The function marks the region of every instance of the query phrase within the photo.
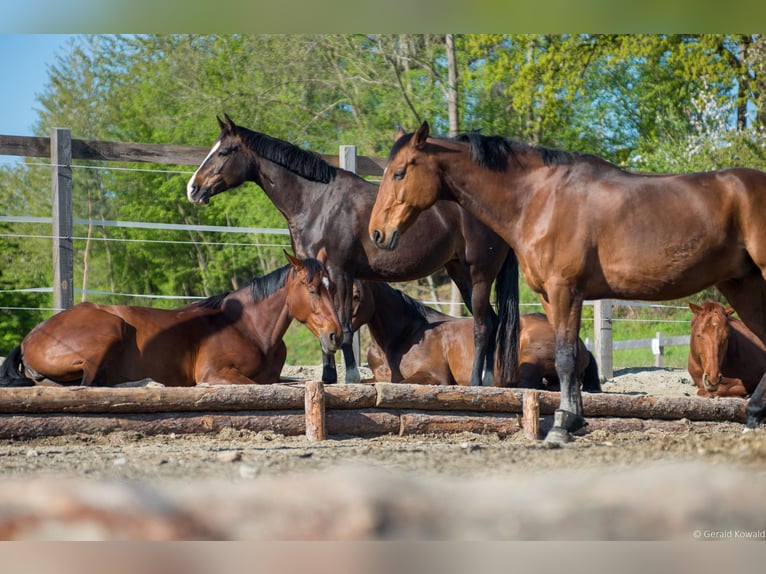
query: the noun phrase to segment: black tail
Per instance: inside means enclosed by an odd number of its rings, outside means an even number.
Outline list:
[[[34,381],[28,378],[23,375],[21,346],[17,346],[10,353],[0,367],[0,387],[18,387],[35,386]]]
[[[518,357],[520,324],[519,305],[519,277],[518,262],[513,250],[510,248],[496,281],[496,295],[498,311],[498,326],[496,338],[497,368],[497,383],[501,386],[515,386],[518,382]]]
[[[583,374],[582,390],[586,392],[596,393],[602,391],[597,362],[592,352],[588,351],[589,362]]]

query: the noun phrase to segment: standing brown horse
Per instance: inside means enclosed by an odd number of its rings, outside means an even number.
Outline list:
[[[734,310],[712,301],[707,301],[701,306],[689,302],[692,313],[690,347],[688,362],[688,370],[698,388],[698,395],[707,397],[722,396],[743,397],[753,392],[766,371],[766,346],[739,320],[731,316]]]
[[[403,292],[383,282],[354,281],[353,330],[367,323],[371,338],[367,359],[376,380],[381,381],[444,385],[468,385],[470,380],[470,363],[474,352],[471,319],[446,315],[412,298]],[[543,313],[533,313],[520,316],[519,377],[518,386],[553,390],[558,388],[559,382],[555,369],[554,331]],[[586,392],[601,392],[600,382],[595,359],[580,339],[580,354],[577,375]]]
[[[322,246],[329,252],[327,268],[337,287],[337,307],[344,333],[342,348],[345,362],[347,383],[359,382],[360,378],[352,348],[351,310],[354,278],[388,281],[407,281],[424,277],[444,268],[455,283],[474,318],[475,353],[471,378],[471,385],[493,385],[494,332],[499,321],[501,333],[510,341],[504,347],[509,354],[505,361],[515,365],[518,331],[518,265],[515,257],[501,238],[453,202],[437,202],[433,209],[421,216],[419,228],[402,238],[401,252],[391,253],[377,249],[369,238],[367,226],[377,192],[377,186],[350,172],[331,166],[320,157],[289,143],[236,125],[227,115],[224,121],[218,120],[221,131],[211,151],[188,182],[187,197],[193,203],[207,203],[212,196],[251,181],[260,186],[286,219],[295,253],[301,257],[313,256]],[[324,355],[323,382],[334,383],[337,379],[334,357]],[[497,277],[499,320],[489,304],[491,286]]]
[[[416,132],[399,138],[392,149],[369,224],[369,233],[377,246],[393,250],[417,216],[440,199],[456,201],[503,237],[515,252],[528,285],[544,297],[556,340],[556,368],[561,381],[561,400],[547,441],[566,442],[584,423],[581,393],[574,379],[583,300],[605,298],[663,300],[682,298],[715,284],[761,341],[766,339],[766,173],[746,168],[680,175],[650,175],[629,173],[598,157],[529,146],[502,137],[467,134],[454,139],[430,137],[428,124],[424,122]],[[766,412],[766,381],[764,377],[748,403],[746,427],[755,427]]]
[[[34,328],[12,352],[0,368],[0,386],[29,386],[39,382],[107,386],[150,378],[169,386],[191,386],[197,383],[222,384],[277,383],[286,357],[286,347],[282,339],[293,318],[304,324],[320,339],[324,351],[334,353],[343,335],[333,303],[334,290],[323,264],[324,254],[320,253],[319,259],[299,260],[287,254],[289,264],[230,293],[216,296],[173,310],[128,306],[98,305],[86,302],[59,313]]]

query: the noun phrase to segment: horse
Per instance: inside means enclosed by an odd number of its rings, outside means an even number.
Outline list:
[[[0,366],[0,386],[32,386],[36,384],[53,384],[93,386],[113,386],[149,378],[168,386],[192,386],[196,384],[269,384],[278,382],[287,352],[283,337],[293,319],[305,324],[320,341],[324,352],[335,352],[343,334],[333,302],[334,289],[323,263],[325,253],[320,251],[317,259],[298,259],[286,253],[288,264],[231,292],[218,295],[171,310],[135,306],[105,305],[83,302],[59,313],[33,328]]]
[[[505,137],[466,133],[453,138],[431,137],[427,121],[414,132],[399,138],[391,149],[367,230],[378,248],[393,250],[410,227],[439,200],[455,201],[500,235],[515,253],[527,284],[543,297],[556,339],[556,367],[561,383],[561,399],[546,441],[559,444],[571,440],[571,433],[585,425],[580,390],[574,379],[583,300],[605,298],[659,300],[680,299],[715,285],[759,339],[766,340],[766,173],[744,167],[711,172],[670,175],[631,173],[597,156],[528,145]],[[766,412],[766,378],[762,378],[747,407],[746,428],[754,428]]]
[[[474,352],[471,319],[450,316],[428,306],[386,283],[356,280],[354,284],[352,327],[356,330],[367,324],[371,339],[367,360],[375,379],[379,381],[442,385],[468,385],[470,381],[470,366]],[[555,371],[554,334],[545,314],[533,313],[520,316],[519,367],[518,387],[557,390],[559,381]],[[596,360],[580,340],[580,360],[577,373],[585,391],[598,393],[601,389]]]
[[[337,307],[344,333],[342,346],[347,384],[361,381],[352,347],[351,310],[354,280],[408,281],[424,277],[444,268],[455,283],[474,318],[475,351],[470,384],[491,386],[494,380],[493,365],[495,333],[499,321],[502,335],[507,338],[507,362],[515,365],[518,330],[518,266],[515,257],[501,238],[453,202],[438,202],[431,212],[422,214],[419,228],[402,239],[403,250],[394,254],[377,249],[367,234],[367,226],[378,187],[351,172],[331,166],[319,156],[284,141],[236,125],[226,114],[224,121],[216,117],[221,131],[210,152],[187,183],[187,197],[192,203],[205,204],[215,195],[251,181],[261,187],[287,221],[294,252],[308,257],[324,246],[329,252],[327,267],[337,286]],[[324,354],[322,379],[326,384],[338,381],[334,358]],[[495,313],[489,303],[491,286],[496,277],[500,318]]]
[[[727,396],[744,397],[753,392],[766,371],[766,346],[739,320],[733,317],[733,309],[711,301],[706,301],[702,306],[689,302],[689,306],[692,311],[690,346],[688,361],[688,371],[698,388],[698,395],[705,397]]]

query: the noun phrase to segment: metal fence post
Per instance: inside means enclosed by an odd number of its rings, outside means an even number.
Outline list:
[[[594,302],[594,353],[599,369],[600,377],[603,380],[611,379],[613,375],[612,312],[612,301],[609,299],[599,300]]]
[[[73,268],[73,240],[72,189],[72,143],[70,129],[52,128],[50,144],[52,185],[52,225],[53,247],[53,284],[54,306],[57,310],[66,309],[74,305]]]

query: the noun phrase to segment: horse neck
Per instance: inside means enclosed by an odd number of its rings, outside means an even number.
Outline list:
[[[385,347],[387,343],[402,339],[408,334],[427,325],[428,321],[416,308],[403,298],[401,292],[391,287],[381,284],[375,284],[372,288],[375,308],[368,325],[371,336],[381,347]]]
[[[224,301],[222,308],[231,314],[234,307],[239,307],[233,312],[238,316],[232,317],[238,328],[252,337],[265,342],[271,348],[282,340],[293,319],[287,304],[287,288],[283,286],[255,302],[249,287],[245,287],[230,294]]]

